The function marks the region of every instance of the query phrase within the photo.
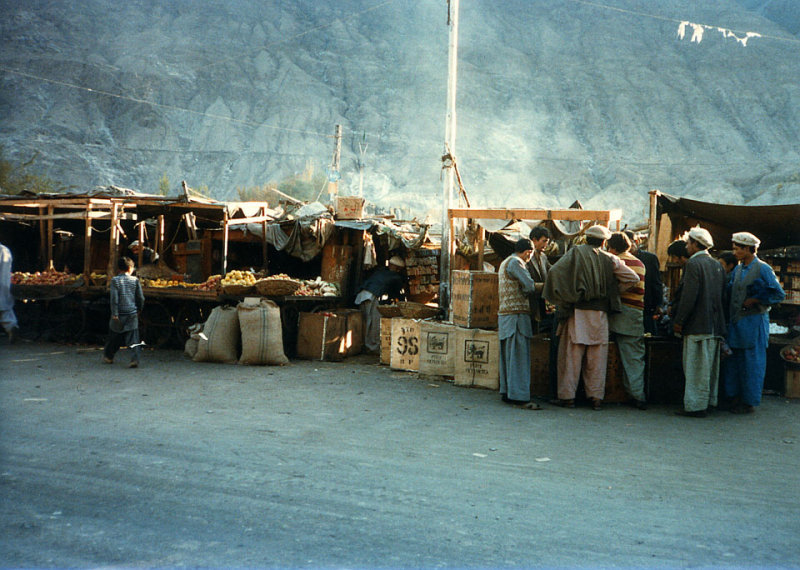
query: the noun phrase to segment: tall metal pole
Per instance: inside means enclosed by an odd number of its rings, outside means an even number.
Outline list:
[[[450,298],[450,272],[453,247],[448,210],[453,206],[454,176],[454,166],[452,161],[455,157],[456,147],[456,90],[457,68],[459,0],[448,0],[449,53],[448,64],[447,104],[445,130],[445,139],[443,172],[442,207],[442,238],[440,268],[440,287],[439,292],[440,306],[446,308],[449,316]]]

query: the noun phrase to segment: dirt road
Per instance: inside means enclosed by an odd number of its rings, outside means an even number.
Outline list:
[[[612,406],[600,411],[548,407],[537,413],[503,405],[495,392],[463,388],[378,366],[371,356],[336,363],[298,361],[280,369],[189,362],[176,351],[145,352],[141,369],[102,365],[98,348],[25,343],[0,346],[0,525],[0,567],[421,567],[726,566],[795,567],[800,565],[800,403],[768,396],[756,414],[747,417],[718,412],[705,419],[679,418],[667,406],[644,411]]]

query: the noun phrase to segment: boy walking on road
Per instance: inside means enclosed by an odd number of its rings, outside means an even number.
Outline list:
[[[141,284],[138,278],[133,276],[134,266],[133,260],[128,257],[121,257],[118,262],[118,268],[120,273],[111,280],[110,289],[110,301],[111,319],[109,325],[109,337],[104,349],[103,363],[112,364],[116,353],[123,345],[133,349],[129,367],[134,368],[138,367],[140,351],[138,324],[138,315],[142,308],[145,300]]]

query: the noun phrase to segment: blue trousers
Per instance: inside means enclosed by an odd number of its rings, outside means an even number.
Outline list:
[[[727,360],[724,370],[725,391],[728,398],[739,398],[743,404],[751,406],[758,406],[761,401],[767,362],[766,347],[758,346],[753,348],[741,349],[732,349],[733,353]]]

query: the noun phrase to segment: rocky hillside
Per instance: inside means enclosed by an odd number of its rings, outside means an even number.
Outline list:
[[[112,184],[154,192],[165,174],[175,192],[184,178],[192,186],[206,185],[216,198],[235,199],[238,189],[278,181],[306,170],[324,171],[334,151],[334,125],[342,124],[341,192],[358,192],[361,151],[367,200],[389,207],[401,206],[422,218],[441,202],[440,159],[443,150],[448,34],[446,0],[170,0],[29,0],[1,0],[0,142],[8,159],[25,160],[38,150],[37,168],[60,183],[81,188]],[[761,204],[796,202],[800,185],[800,4],[794,0],[601,0],[471,0],[461,3],[457,155],[462,177],[474,206],[566,207],[576,199],[593,208],[622,208],[631,224],[644,219],[648,189],[657,188],[669,193],[720,202]],[[710,25],[697,44],[691,25],[678,37],[680,21]],[[727,37],[715,28],[730,28],[737,37]],[[741,45],[747,31],[761,33]]]

